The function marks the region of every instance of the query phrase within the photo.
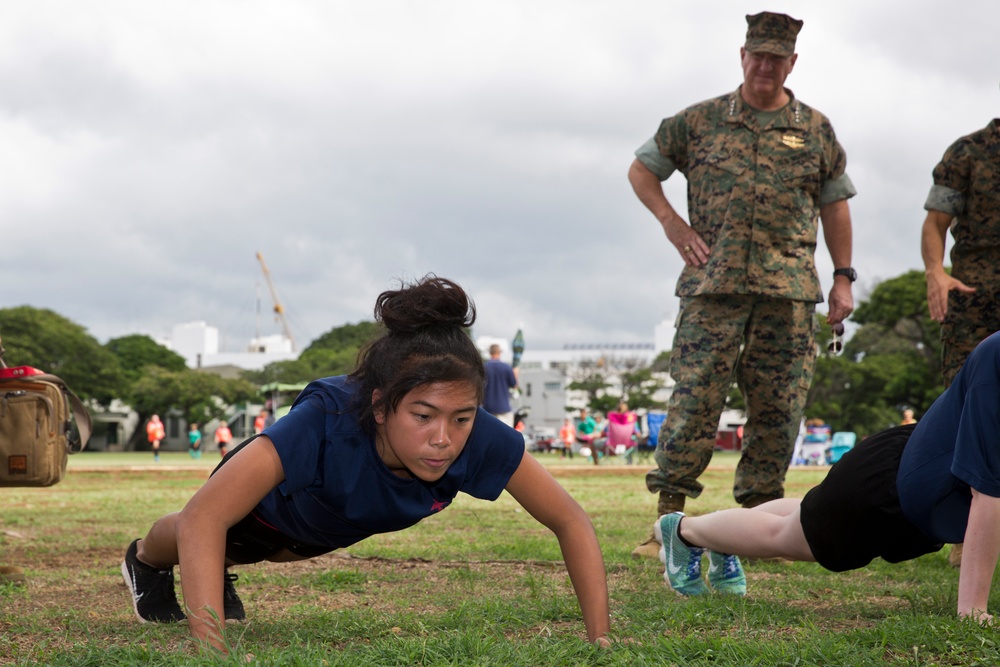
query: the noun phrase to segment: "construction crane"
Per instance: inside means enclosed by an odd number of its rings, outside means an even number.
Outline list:
[[[279,299],[268,268],[261,252],[257,252],[256,256],[260,263],[262,270],[270,291],[273,303],[273,308],[276,316],[276,320],[280,320],[284,334],[290,340],[293,353],[297,351],[297,346],[294,338],[291,332],[287,319],[285,315],[284,308]]]

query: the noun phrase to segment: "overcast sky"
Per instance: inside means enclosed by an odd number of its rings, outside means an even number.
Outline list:
[[[262,252],[300,347],[337,325],[370,319],[374,298],[395,281],[434,272],[468,287],[479,308],[478,334],[510,338],[522,322],[529,349],[571,343],[652,341],[654,325],[678,310],[674,289],[682,262],[657,223],[635,198],[625,176],[635,149],[653,134],[661,118],[738,86],[746,13],[781,10],[806,21],[797,44],[799,60],[787,83],[799,98],[828,115],[848,156],[848,172],[860,193],[852,201],[859,300],[874,282],[920,267],[919,232],[932,168],[952,141],[1000,116],[1000,3],[993,0],[703,2],[558,0],[144,1],[0,1],[0,305],[50,308],[85,327],[100,341],[136,332],[165,338],[174,324],[201,319],[220,329],[226,351],[239,351],[253,335],[277,333],[270,295],[254,253]],[[685,213],[685,182],[678,173],[667,182],[668,197]],[[832,265],[822,241],[816,255],[825,292],[830,288]]]

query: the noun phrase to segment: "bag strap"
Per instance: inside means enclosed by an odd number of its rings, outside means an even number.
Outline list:
[[[79,442],[69,437],[67,432],[68,442],[69,453],[76,453],[84,449],[92,433],[92,421],[89,412],[79,398],[66,384],[60,377],[51,374],[46,373],[22,379],[30,381],[44,381],[57,385],[68,399],[80,436]],[[78,445],[78,449],[73,448]]]

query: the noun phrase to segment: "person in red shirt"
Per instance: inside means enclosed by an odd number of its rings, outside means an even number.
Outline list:
[[[214,437],[219,450],[220,456],[225,457],[228,451],[229,444],[231,443],[233,437],[228,424],[223,420],[215,431]]]
[[[165,438],[165,430],[162,422],[157,414],[153,414],[148,422],[146,426],[147,438],[154,454],[154,461],[159,461],[159,449],[161,441]]]

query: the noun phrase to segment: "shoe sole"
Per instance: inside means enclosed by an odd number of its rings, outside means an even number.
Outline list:
[[[133,610],[137,619],[142,623],[147,623],[151,622],[141,616],[138,610],[134,586],[129,570],[128,566],[126,561],[123,561],[120,569],[125,583],[130,595],[130,599],[132,603]]]

